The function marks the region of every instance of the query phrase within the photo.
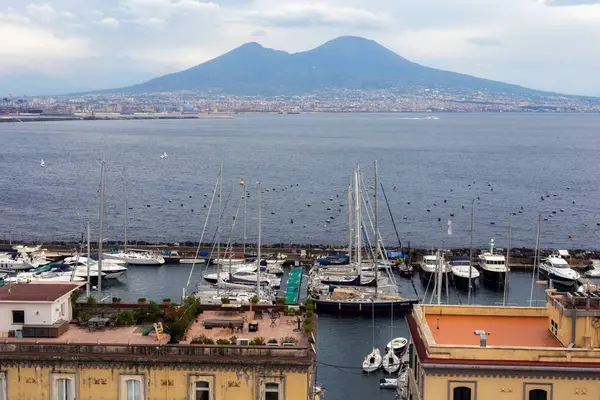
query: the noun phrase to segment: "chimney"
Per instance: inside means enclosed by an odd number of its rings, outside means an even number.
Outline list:
[[[479,335],[480,337],[480,347],[486,347],[487,345],[487,336],[485,331],[483,330],[475,330],[474,333],[475,335]]]

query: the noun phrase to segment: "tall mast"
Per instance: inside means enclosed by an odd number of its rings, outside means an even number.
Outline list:
[[[87,279],[86,294],[86,298],[89,298],[90,294],[90,241],[90,222],[88,218],[87,225],[87,263],[86,261],[87,269]]]
[[[534,291],[535,283],[538,278],[536,275],[536,269],[539,274],[539,249],[540,243],[541,221],[541,214],[538,217],[538,225],[536,239],[536,247],[534,255],[534,263],[532,275],[532,280],[530,294],[529,306],[531,307],[533,304],[533,295]]]
[[[216,259],[218,260],[216,268],[217,272],[217,281],[219,280],[220,274],[220,242],[221,226],[222,192],[222,186],[223,164],[223,159],[220,166],[219,183],[219,190],[218,215],[217,238],[217,252]],[[220,285],[217,285],[217,296],[221,295],[219,289]]]
[[[353,264],[352,263],[353,257],[353,235],[352,231],[353,231],[352,227],[353,223],[352,218],[353,207],[352,198],[352,186],[350,183],[348,186],[347,200],[348,204],[348,247],[349,265]]]
[[[124,218],[124,251],[127,252],[127,201],[127,187],[126,172],[126,168],[124,165]]]
[[[471,214],[471,221],[470,244],[469,261],[468,290],[468,305],[472,304],[471,303],[472,291],[472,270],[473,248],[473,241],[474,219],[474,205],[475,197],[472,201]]]
[[[507,253],[505,263],[506,261],[506,269],[504,281],[504,289],[503,306],[506,306],[507,302],[509,282],[508,283],[510,268],[510,258],[511,236],[511,216],[509,213],[508,241],[507,248]]]
[[[375,236],[375,281],[376,287],[375,292],[375,296],[377,299],[379,278],[378,274],[379,268],[377,263],[378,255],[380,247],[379,246],[379,231],[378,227],[379,217],[378,194],[379,181],[378,172],[378,164],[377,160],[374,161],[375,177],[375,205],[374,216],[375,220],[374,224]]]
[[[257,254],[257,258],[258,266],[256,274],[257,274],[257,298],[260,293],[260,272],[261,250],[261,225],[262,209],[261,200],[262,188],[262,184],[259,180],[258,185],[258,233]]]
[[[361,260],[361,243],[362,245],[361,236],[361,225],[360,202],[360,195],[359,172],[358,167],[354,170],[355,182],[355,221],[355,233],[356,261],[359,275],[362,275]]]
[[[436,295],[437,299],[437,304],[440,305],[441,303],[442,286],[443,270],[444,257],[442,252],[438,250],[437,264],[436,268],[437,272],[436,278],[437,280],[436,287],[437,291]],[[447,281],[448,277],[446,277]]]
[[[104,215],[104,210],[105,206],[104,202],[105,182],[105,173],[106,163],[103,158],[101,166],[101,175],[100,198],[100,213],[99,217],[100,221],[99,225],[100,225],[98,252],[98,300],[101,301],[102,297],[102,263],[103,241]]]
[[[219,259],[221,255],[220,252],[221,228],[221,224],[222,220],[221,216],[222,212],[222,186],[223,166],[223,162],[222,160],[220,167],[219,190],[219,197],[218,216],[217,239],[217,259]],[[219,269],[218,271],[217,270],[217,275],[219,273]],[[219,268],[217,265],[218,270]]]
[[[243,233],[243,252],[245,258],[246,251],[247,229],[247,196],[245,183],[243,178],[242,176],[241,183],[243,186],[243,190],[244,212]]]

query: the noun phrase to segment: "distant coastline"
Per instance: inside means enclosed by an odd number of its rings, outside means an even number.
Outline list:
[[[442,111],[316,111],[294,112],[275,112],[253,111],[193,114],[162,113],[150,114],[122,114],[100,115],[91,116],[89,115],[34,115],[28,114],[0,115],[0,123],[41,122],[82,121],[116,121],[139,120],[183,120],[206,119],[232,119],[237,115],[251,114],[252,115],[289,115],[312,114],[432,114],[430,115],[440,114],[514,114],[600,114],[600,112],[592,111],[546,111],[542,110],[532,111],[462,111],[444,110]]]

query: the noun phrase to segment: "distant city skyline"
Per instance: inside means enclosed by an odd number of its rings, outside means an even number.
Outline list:
[[[596,78],[600,63],[600,53],[593,46],[600,38],[600,0],[487,0],[483,2],[470,2],[463,0],[339,0],[317,1],[259,0],[104,0],[0,0],[0,97],[10,93],[16,96],[64,93],[132,85],[168,73],[182,70],[209,60],[247,42],[256,41],[266,47],[292,52],[304,51],[340,35],[357,35],[373,39],[409,60],[428,66],[521,85],[536,89],[583,95],[600,96],[600,81]]]

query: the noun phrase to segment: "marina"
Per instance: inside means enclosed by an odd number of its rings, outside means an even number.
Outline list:
[[[213,333],[193,326],[194,336],[213,334],[224,344],[235,330],[246,325],[249,333],[260,324],[284,323],[287,330],[304,331],[303,337],[315,336],[315,381],[324,399],[362,398],[390,399],[410,386],[409,348],[413,348],[409,319],[422,305],[468,305],[544,307],[547,289],[554,288],[576,296],[597,286],[600,254],[582,238],[588,232],[594,237],[597,227],[574,222],[581,203],[593,207],[571,181],[522,206],[498,207],[498,201],[510,203],[514,188],[498,179],[464,177],[447,183],[443,193],[399,180],[395,162],[373,162],[375,158],[352,165],[334,160],[340,167],[328,182],[321,171],[301,172],[308,164],[277,177],[238,160],[212,159],[207,167],[182,161],[183,150],[163,142],[147,150],[148,158],[112,159],[110,154],[86,173],[93,178],[101,168],[100,195],[68,204],[86,211],[62,224],[61,234],[50,235],[45,227],[54,223],[25,203],[24,210],[40,217],[39,236],[21,219],[7,211],[8,224],[20,223],[21,236],[5,233],[0,258],[4,285],[68,282],[85,285],[82,301],[94,297],[107,306],[128,307],[151,300],[164,305],[192,298],[218,314],[206,314],[200,325],[218,330]],[[35,154],[33,160],[46,160],[42,169],[37,162],[24,174],[42,186],[52,178],[82,181],[77,172],[64,173],[71,160],[60,162],[46,154]],[[145,179],[154,172],[163,178],[164,186]],[[64,206],[53,205],[52,198],[42,206],[60,213]],[[558,227],[573,229],[567,238],[559,238]],[[264,180],[262,173],[271,179],[268,184],[249,180],[248,175]],[[260,127],[261,121],[246,116],[238,118]],[[192,167],[203,177],[200,183],[188,173]],[[164,333],[159,325],[149,330],[159,338]],[[185,132],[188,121],[172,122]],[[277,160],[284,155],[275,150],[267,155]],[[387,116],[369,120],[387,125]],[[238,313],[243,322],[226,317]],[[539,221],[537,238],[534,231],[535,218]],[[85,187],[97,187],[95,181]]]

